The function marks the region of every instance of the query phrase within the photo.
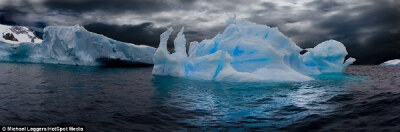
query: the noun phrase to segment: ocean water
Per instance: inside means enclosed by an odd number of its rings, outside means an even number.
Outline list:
[[[345,74],[329,74],[314,76],[315,81],[292,83],[266,82],[262,83],[227,83],[191,80],[171,77],[155,76],[151,75],[152,68],[110,68],[39,64],[9,63],[0,63],[0,125],[84,125],[88,131],[163,131],[167,130],[186,131],[206,131],[223,130],[246,131],[250,130],[271,131],[301,131],[306,130],[329,131],[396,131],[400,130],[400,67],[360,66],[351,66],[347,69]]]

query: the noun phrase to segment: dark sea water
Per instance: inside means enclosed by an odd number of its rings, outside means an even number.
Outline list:
[[[61,65],[8,63],[0,63],[0,125],[84,125],[88,131],[172,131],[209,131],[219,130],[250,131],[254,130],[267,131],[303,131],[307,130],[326,131],[400,131],[400,67],[360,66],[351,66],[347,69],[346,74],[330,74],[315,76],[316,80],[307,82],[295,83],[279,83],[275,82],[257,83],[225,83],[189,80],[180,78],[152,76],[151,72],[152,68],[113,68],[85,67]]]

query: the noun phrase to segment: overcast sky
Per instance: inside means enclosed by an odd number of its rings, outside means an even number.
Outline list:
[[[157,46],[159,41],[159,35],[169,27],[173,27],[177,31],[181,26],[185,26],[185,35],[189,41],[197,41],[212,37],[225,28],[225,21],[235,13],[239,19],[245,19],[257,23],[277,27],[302,48],[313,47],[324,40],[333,39],[340,41],[346,46],[350,55],[356,58],[358,64],[377,64],[389,59],[400,58],[400,0],[250,0],[167,0],[0,0],[0,24],[29,26],[33,30],[39,31],[49,25],[71,25],[80,24],[90,31],[102,34],[117,40],[138,44]]]

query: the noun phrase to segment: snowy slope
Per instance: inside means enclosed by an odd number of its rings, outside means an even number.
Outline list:
[[[0,31],[1,35],[0,40],[1,41],[12,44],[17,44],[23,42],[41,43],[42,41],[42,40],[35,36],[33,32],[28,29],[27,27],[19,26],[15,26],[1,25],[0,23]]]

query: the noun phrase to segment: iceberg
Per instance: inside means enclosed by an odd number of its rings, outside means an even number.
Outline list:
[[[400,59],[393,59],[395,60],[390,60],[385,62],[379,65],[384,66],[400,66]]]
[[[42,43],[21,42],[19,43],[9,43],[4,41],[0,41],[0,61],[19,62],[48,63],[61,64],[82,65],[91,66],[107,64],[108,63],[121,62],[141,65],[152,64],[152,58],[156,49],[152,47],[143,45],[136,45],[122,42],[111,39],[99,34],[93,33],[88,31],[81,26],[76,25],[74,26],[49,26],[45,28]]]
[[[283,34],[276,28],[272,28],[268,26],[252,23],[245,20],[236,20],[236,18],[230,18],[227,22],[227,26],[222,34],[217,34],[214,38],[197,42],[190,42],[187,54],[186,49],[186,40],[183,33],[184,28],[181,29],[174,41],[174,53],[170,53],[167,48],[167,40],[174,29],[170,28],[160,35],[160,43],[154,55],[153,60],[154,65],[152,73],[154,75],[181,77],[199,80],[225,81],[232,82],[278,81],[306,81],[313,80],[312,75],[327,73],[343,72],[348,65],[352,64],[356,60],[352,58],[345,60],[346,55],[348,54],[344,45],[338,41],[330,40],[323,42],[313,48],[305,49],[307,53],[301,54],[299,53],[304,50],[298,46],[290,39]]]

